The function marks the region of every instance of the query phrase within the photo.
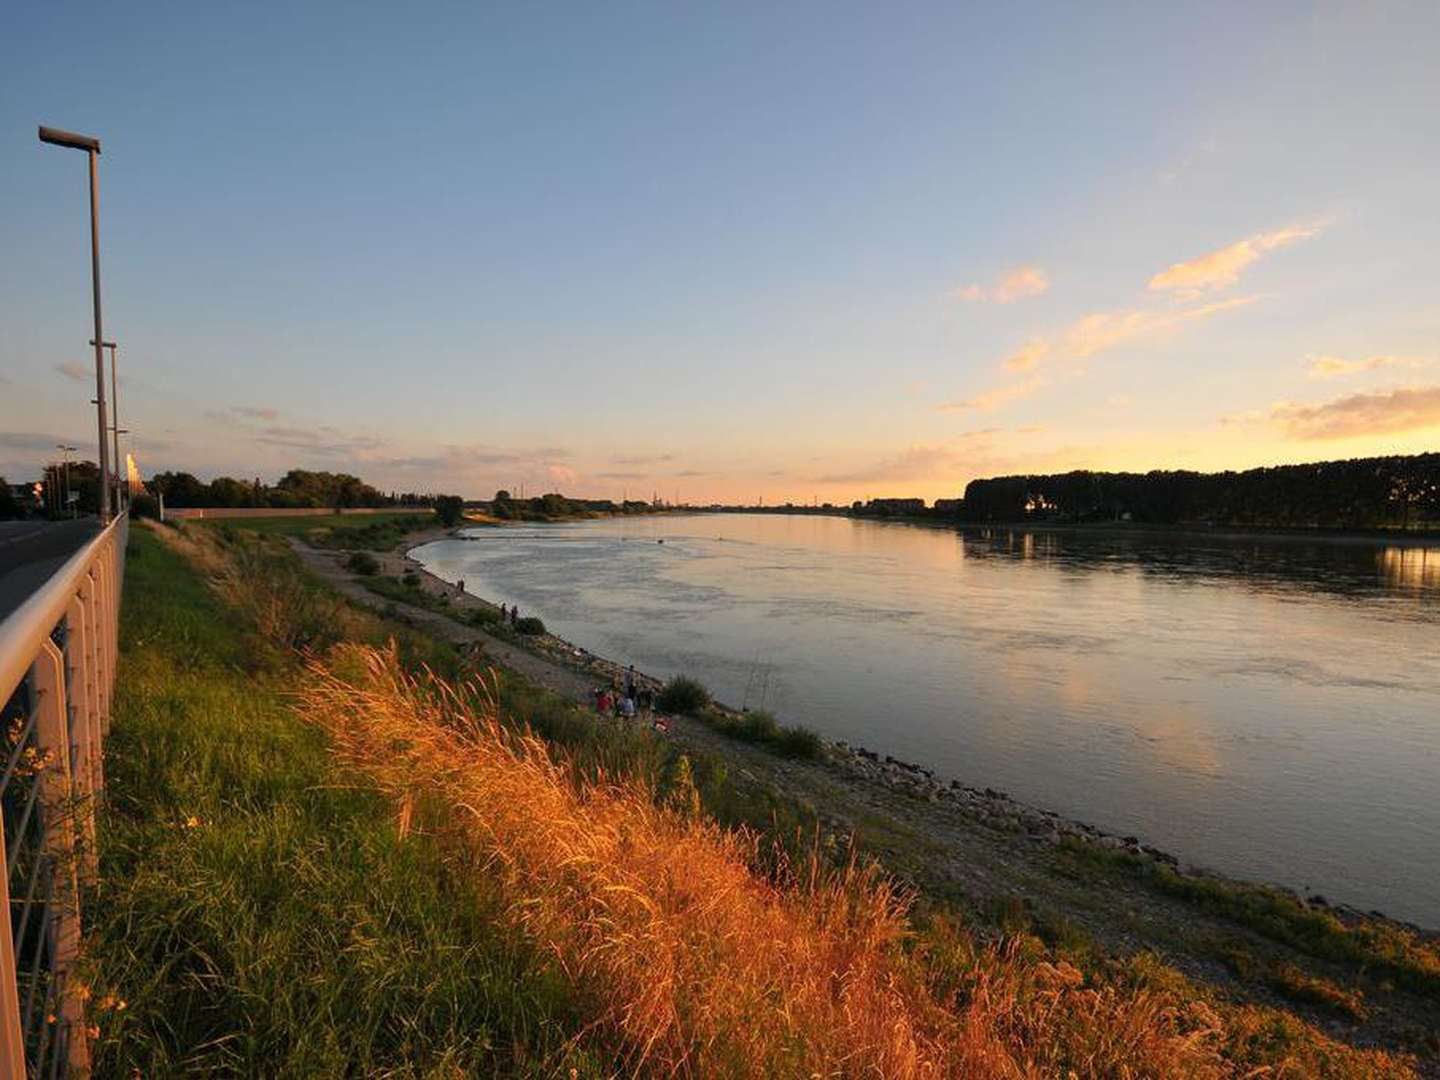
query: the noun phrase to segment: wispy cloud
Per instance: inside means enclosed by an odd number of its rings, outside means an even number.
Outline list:
[[[286,449],[304,451],[314,455],[339,458],[376,452],[386,445],[384,440],[376,436],[361,434],[348,434],[326,424],[313,428],[307,427],[272,425],[250,436],[257,442]]]
[[[614,464],[625,465],[639,465],[669,462],[673,460],[675,455],[668,453],[661,454],[643,454],[623,456],[615,456],[610,459]]]
[[[1355,360],[1326,355],[1312,355],[1307,357],[1308,376],[1313,379],[1326,380],[1388,368],[1403,368],[1416,369],[1428,366],[1430,361],[1419,358],[1410,358],[1385,355],[1376,355]]]
[[[934,476],[951,468],[956,458],[956,452],[953,448],[941,445],[931,446],[913,446],[873,464],[850,471],[828,474],[817,478],[818,483],[865,483],[910,481]]]
[[[1019,299],[1041,295],[1049,289],[1049,279],[1044,270],[1033,265],[1023,265],[1006,272],[993,284],[988,286],[975,283],[956,289],[955,294],[958,299],[968,302],[1007,304]]]
[[[54,370],[72,380],[79,382],[85,382],[95,377],[93,368],[88,368],[84,365],[71,361],[65,361],[54,365]]]
[[[641,472],[627,471],[606,471],[593,474],[597,479],[616,481],[638,481],[648,478],[650,474]]]
[[[1002,386],[962,400],[943,402],[936,407],[939,411],[970,411],[990,412],[1002,406],[1033,395],[1047,384],[1047,380],[1039,376],[1033,376],[1020,382]]]
[[[273,422],[279,418],[281,411],[272,407],[263,407],[235,405],[220,409],[207,410],[204,414],[206,418],[219,423],[234,424],[248,422]]]
[[[1033,369],[1049,354],[1050,348],[1049,344],[1043,340],[1036,340],[1028,343],[1015,353],[1003,361],[1001,366],[1007,371],[1016,372],[1025,372]]]
[[[1370,435],[1392,434],[1440,426],[1440,385],[1435,386],[1404,388],[1378,393],[1358,393],[1316,405],[1280,404],[1271,409],[1270,419],[1283,425],[1291,437],[1304,440],[1328,440]]]
[[[988,412],[1031,396],[1050,383],[1039,369],[1043,364],[1070,363],[1070,375],[1081,373],[1078,363],[1105,351],[1125,345],[1160,338],[1177,332],[1186,325],[1257,302],[1257,296],[1235,298],[1189,307],[1154,309],[1129,309],[1089,313],[1050,338],[1035,338],[1000,363],[1006,372],[1029,375],[1019,381],[1002,385],[965,399],[944,402],[936,407],[942,411],[974,410]]]
[[[271,421],[277,420],[280,414],[278,409],[271,407],[237,406],[230,406],[230,412],[238,416],[248,419]]]
[[[1135,342],[1163,336],[1187,324],[1207,319],[1218,314],[1255,303],[1260,298],[1249,296],[1220,301],[1192,307],[1160,310],[1133,309],[1089,314],[1078,320],[1061,334],[1055,351],[1062,356],[1074,359],[1085,359],[1107,350]]]
[[[64,439],[51,434],[28,432],[0,432],[0,450],[49,455],[55,452],[58,444],[84,446],[82,439]],[[94,439],[93,431],[89,438]]]
[[[997,426],[963,432],[940,443],[911,445],[868,465],[810,478],[814,482],[822,484],[901,483],[937,478],[951,479],[966,469],[973,469],[979,460],[989,460],[993,455],[997,437],[1006,430]]]
[[[1184,295],[1193,295],[1208,290],[1227,287],[1237,282],[1242,272],[1269,252],[1316,235],[1323,230],[1323,224],[1310,226],[1297,226],[1256,234],[1191,260],[1173,264],[1150,279],[1147,287],[1153,291],[1175,290]]]

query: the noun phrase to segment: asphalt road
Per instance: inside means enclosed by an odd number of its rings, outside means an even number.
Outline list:
[[[0,522],[0,621],[2,621],[75,552],[99,532],[99,524],[96,518],[84,518],[71,521],[52,522],[42,521]]]

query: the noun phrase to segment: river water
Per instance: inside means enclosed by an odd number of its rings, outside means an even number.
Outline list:
[[[469,591],[541,616],[552,633],[658,676],[693,674],[726,703],[765,708],[816,730],[1120,833],[1134,834],[1189,861],[1244,878],[1272,881],[1440,928],[1440,546],[1115,532],[940,529],[818,516],[694,515],[480,529],[417,549],[414,556],[442,578],[464,578]]]

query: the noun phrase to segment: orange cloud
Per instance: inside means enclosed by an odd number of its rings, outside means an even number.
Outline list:
[[[981,302],[1007,304],[1019,299],[1044,294],[1049,288],[1048,277],[1042,268],[1027,265],[1015,268],[1005,273],[995,285],[986,287],[975,283],[955,291],[959,299],[969,302]]]
[[[1391,367],[1418,368],[1426,366],[1429,362],[1423,359],[1398,357],[1386,355],[1376,355],[1357,360],[1349,360],[1335,356],[1313,355],[1307,358],[1309,377],[1313,379],[1329,379]]]
[[[1021,372],[1032,370],[1049,353],[1050,347],[1047,342],[1037,339],[1027,344],[1003,362],[1002,366],[1006,371]]]
[[[1290,437],[1306,440],[1324,440],[1397,433],[1440,426],[1440,385],[1428,387],[1402,388],[1387,392],[1355,394],[1317,405],[1302,406],[1288,403],[1275,406],[1271,413],[1271,419],[1284,425]]]
[[[1268,252],[1318,234],[1322,228],[1318,225],[1310,227],[1292,227],[1254,235],[1189,261],[1176,263],[1151,278],[1147,287],[1153,291],[1176,290],[1185,295],[1233,285],[1244,270]]]
[[[1250,296],[1221,301],[1190,308],[1154,311],[1136,309],[1113,312],[1098,312],[1084,316],[1062,334],[1062,352],[1076,359],[1083,359],[1103,351],[1138,340],[1162,335],[1187,323],[1205,319],[1222,312],[1253,304],[1259,297]]]
[[[964,400],[942,403],[936,407],[940,411],[961,411],[972,410],[988,412],[1006,404],[1030,396],[1046,385],[1046,380],[1037,375],[1023,381],[997,388]]]
[[[94,377],[94,370],[76,362],[66,361],[54,365],[55,370],[68,378],[78,382],[86,382]]]

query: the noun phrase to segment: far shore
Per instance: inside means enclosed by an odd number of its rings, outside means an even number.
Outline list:
[[[1137,522],[971,521],[916,515],[873,515],[838,507],[829,510],[798,507],[791,509],[760,507],[714,509],[697,507],[687,512],[698,514],[747,514],[771,516],[826,516],[883,524],[911,525],[956,531],[1003,530],[1084,534],[1192,537],[1221,540],[1259,540],[1278,541],[1307,540],[1331,543],[1367,544],[1380,543],[1411,547],[1440,545],[1440,529],[1414,530],[1310,527],[1302,526],[1246,526],[1187,523],[1170,524]]]

